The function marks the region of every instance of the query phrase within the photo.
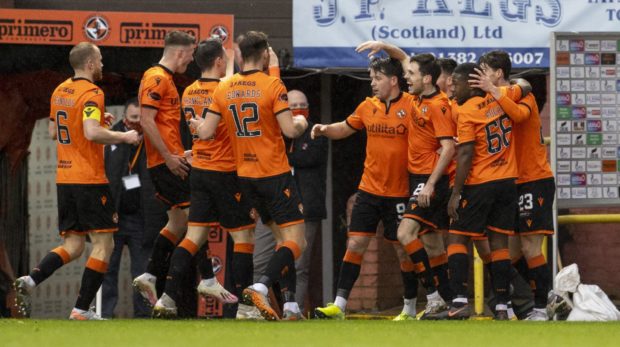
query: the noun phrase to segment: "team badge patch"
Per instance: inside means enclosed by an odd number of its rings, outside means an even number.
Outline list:
[[[159,93],[155,92],[149,92],[148,95],[152,100],[159,101],[161,100],[161,95]]]
[[[396,115],[400,118],[402,119],[403,118],[406,116],[406,111],[403,109],[399,109],[401,110],[397,111]]]
[[[101,119],[101,112],[98,107],[94,106],[88,106],[83,109],[83,120],[90,119],[97,120],[95,121],[100,121]]]

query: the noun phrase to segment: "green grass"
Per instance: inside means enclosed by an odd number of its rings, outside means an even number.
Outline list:
[[[265,322],[199,320],[183,321],[119,320],[101,322],[74,322],[63,320],[30,320],[0,319],[0,346],[6,347],[19,346],[69,346],[106,347],[129,346],[164,346],[168,347],[187,346],[288,346],[292,347],[305,346],[409,346],[413,347],[426,346],[440,347],[449,346],[465,347],[470,346],[561,346],[620,346],[620,323],[518,322],[473,321],[453,322],[419,322],[363,321],[357,320],[339,321]]]

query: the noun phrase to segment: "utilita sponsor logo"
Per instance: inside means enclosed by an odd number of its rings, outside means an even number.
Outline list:
[[[162,45],[166,34],[170,31],[179,30],[186,32],[195,37],[199,42],[200,24],[183,24],[161,23],[129,22],[124,22],[120,24],[121,36],[121,43],[128,44],[150,42],[148,43],[160,42]]]
[[[6,42],[15,41],[22,41],[29,40],[33,42],[70,42],[73,38],[73,23],[70,21],[46,20],[23,19],[12,19],[0,18],[0,41]]]

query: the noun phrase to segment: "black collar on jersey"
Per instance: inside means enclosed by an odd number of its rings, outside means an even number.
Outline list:
[[[241,75],[249,75],[254,73],[261,72],[261,70],[256,69],[252,70],[244,71],[240,72]]]
[[[91,83],[95,83],[89,79],[88,79],[84,77],[79,77],[77,78],[73,77],[70,79],[74,82],[81,80],[83,80],[87,81]]]
[[[158,66],[162,68],[171,75],[175,74],[174,73],[174,72],[165,66],[161,64],[157,63],[157,64],[154,65],[157,66]]]
[[[440,94],[440,89],[436,86],[434,86],[435,90],[433,93],[426,95],[424,95],[420,94],[419,98],[421,102],[422,100],[423,99],[430,99]]]
[[[404,92],[401,91],[397,97],[389,101],[389,105],[386,101],[382,100],[380,100],[382,103],[386,105],[386,112],[385,110],[386,116],[389,112],[389,110],[391,106],[399,101],[402,97],[404,93]]]
[[[210,78],[199,78],[199,81],[202,82],[220,82],[220,79]]]

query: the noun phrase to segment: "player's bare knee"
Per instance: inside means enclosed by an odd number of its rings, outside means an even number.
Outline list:
[[[542,243],[543,235],[532,235],[530,236],[522,237],[521,244],[521,250],[526,259],[530,259],[538,256],[542,254]]]
[[[442,234],[435,232],[430,232],[420,237],[421,239],[428,256],[432,258],[440,256],[445,253],[445,246],[443,240]]]
[[[364,253],[370,241],[370,237],[358,236],[353,236],[348,238],[347,245],[347,250],[358,253]]]
[[[65,237],[62,248],[70,255],[70,259],[73,260],[79,257],[83,254],[85,247],[85,238],[77,235],[72,237],[71,236]]]

